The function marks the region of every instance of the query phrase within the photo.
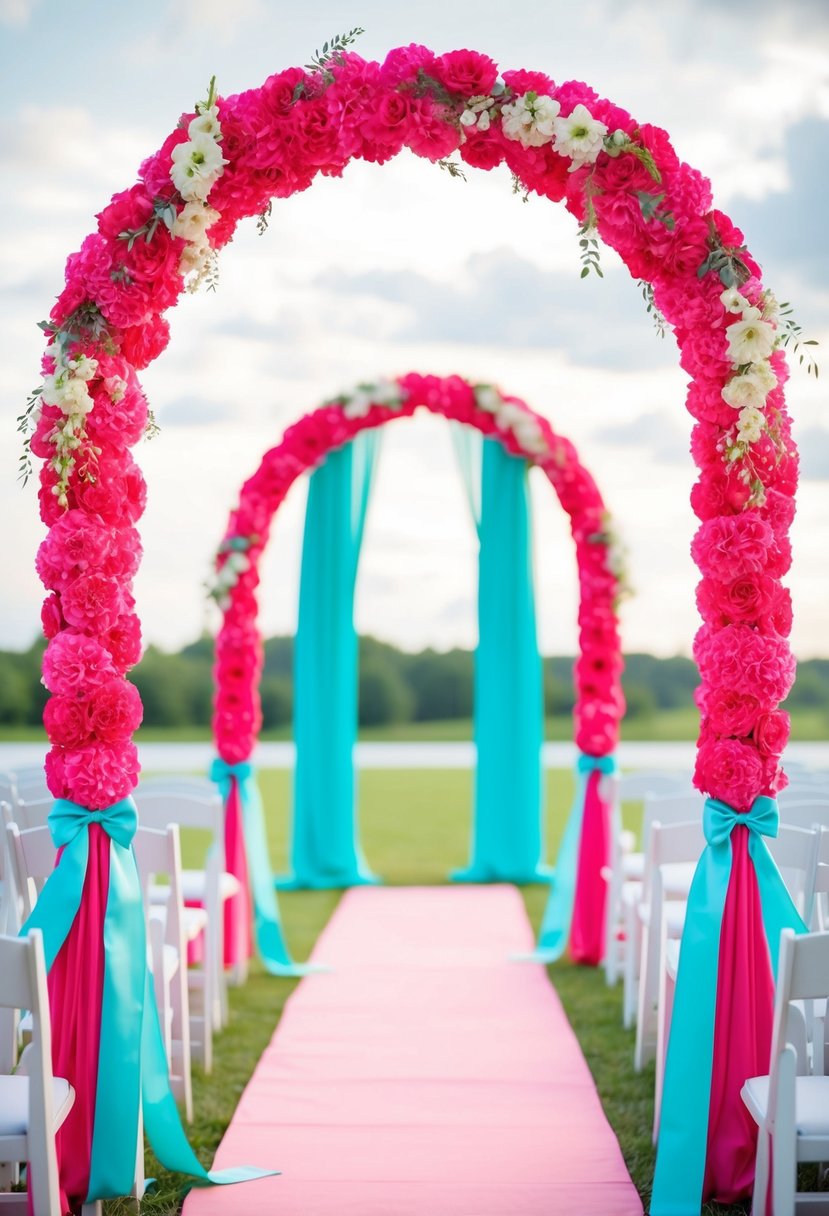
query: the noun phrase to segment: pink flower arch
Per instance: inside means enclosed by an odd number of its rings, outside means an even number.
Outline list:
[[[438,56],[422,45],[393,49],[380,64],[339,48],[311,70],[289,68],[243,94],[209,100],[185,116],[140,170],[138,181],[103,207],[95,230],[67,262],[65,287],[50,314],[41,403],[32,415],[31,451],[40,461],[40,512],[49,531],[37,556],[45,588],[43,679],[52,696],[44,718],[52,746],[46,768],[51,792],[97,810],[128,796],[138,777],[137,754],[131,740],[141,709],[125,678],[140,654],[140,634],[131,589],[141,550],[135,526],[144,509],[145,484],[130,450],[147,428],[147,405],[136,377],[168,344],[167,312],[186,287],[203,279],[242,218],[267,214],[272,201],[306,189],[318,174],[339,176],[354,157],[382,163],[405,148],[434,162],[458,153],[467,165],[487,170],[505,162],[521,188],[564,204],[580,223],[585,274],[594,263],[598,237],[617,252],[674,333],[689,382],[686,405],[695,420],[690,449],[699,474],[690,499],[700,524],[692,549],[702,574],[697,601],[703,621],[693,645],[702,680],[697,693],[701,725],[694,780],[698,788],[741,814],[786,784],[780,761],[790,728],[779,706],[795,676],[788,640],[792,606],[782,580],[788,570],[798,462],[784,397],[786,325],[738,228],[714,206],[708,181],[678,158],[664,130],[642,123],[580,82],[557,83],[540,72],[503,71],[487,56],[464,50]],[[746,909],[758,897],[753,868],[743,864],[747,827],[735,828],[728,905]],[[738,1088],[715,1106],[720,1112],[713,1142],[744,1141]],[[727,1060],[741,1020],[720,1015],[715,1060]],[[310,467],[329,438],[308,422],[300,466]],[[749,1069],[762,1073],[769,1059],[760,1028]],[[739,1194],[741,1189],[706,1175],[705,1191]],[[728,976],[730,987],[749,987],[744,963]],[[235,714],[237,725],[247,711],[253,730],[257,712],[252,700]],[[762,981],[755,1009],[768,1006],[770,986]]]
[[[267,545],[272,520],[294,480],[323,461],[329,452],[352,441],[361,432],[413,414],[419,407],[469,426],[500,441],[508,452],[528,458],[545,472],[569,518],[578,562],[580,655],[575,667],[576,703],[574,714],[574,739],[581,752],[596,757],[608,755],[616,747],[624,704],[620,679],[623,664],[616,609],[622,587],[612,559],[613,540],[602,496],[571,442],[555,433],[549,422],[517,397],[496,396],[507,409],[510,425],[499,424],[499,415],[478,405],[474,386],[459,376],[441,377],[410,373],[391,383],[399,389],[399,405],[366,400],[360,415],[348,417],[346,399],[322,406],[287,429],[280,443],[265,454],[257,471],[243,484],[237,508],[232,512],[217,560],[218,575],[242,553],[242,567],[223,599],[223,619],[216,646],[214,734],[219,755],[228,765],[243,762],[251,757],[261,725],[259,686],[263,657],[256,596],[260,559]],[[535,454],[528,453],[521,443],[529,427]]]

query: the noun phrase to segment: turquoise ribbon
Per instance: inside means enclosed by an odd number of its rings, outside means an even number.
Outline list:
[[[292,959],[283,935],[274,881],[270,864],[263,805],[253,765],[248,761],[230,765],[217,756],[212,762],[209,776],[217,784],[226,806],[231,793],[232,781],[236,779],[242,813],[242,826],[254,917],[254,929],[258,952],[266,969],[270,974],[282,976],[300,976],[321,970],[318,965],[297,963]]]
[[[597,771],[606,775],[613,774],[617,768],[615,757],[611,755],[597,757],[579,753],[576,764],[576,784],[573,802],[555,863],[554,876],[544,913],[536,950],[521,958],[547,963],[555,961],[563,955],[568,943],[574,902],[580,842],[587,788],[590,775]]]
[[[48,818],[53,843],[63,851],[20,935],[35,927],[43,933],[47,970],[51,967],[70,930],[81,903],[88,860],[90,823],[98,823],[110,837],[110,875],[103,931],[104,965],[98,1071],[87,1202],[129,1194],[134,1184],[140,1103],[148,1136],[158,1160],[169,1169],[191,1175],[199,1184],[227,1184],[276,1173],[245,1167],[221,1171],[206,1172],[188,1144],[169,1083],[166,1055],[146,957],[146,931],[140,880],[131,843],[138,821],[134,801],[130,797],[103,811],[92,811],[66,800],[57,800]]]
[[[806,933],[807,928],[794,905],[763,837],[776,837],[780,823],[776,800],[760,795],[744,815],[718,800],[708,798],[704,805],[703,826],[707,844],[699,860],[689,893],[676,982],[666,1061],[656,1165],[650,1210],[651,1216],[699,1216],[706,1164],[721,926],[732,865],[731,832],[740,823],[749,830],[748,851],[757,876],[764,930],[770,952],[772,971],[776,976],[780,936],[783,927]]]

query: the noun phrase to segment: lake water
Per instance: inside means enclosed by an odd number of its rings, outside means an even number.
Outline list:
[[[355,756],[357,768],[405,769],[409,768],[463,769],[474,767],[475,750],[472,742],[366,742],[357,744]],[[639,769],[670,769],[690,772],[694,764],[695,743],[686,742],[622,742],[616,755],[622,768]],[[187,743],[143,743],[139,749],[142,768],[148,772],[194,772],[206,770],[215,754],[210,742]],[[46,749],[42,743],[0,743],[0,771],[42,763]],[[258,768],[291,769],[294,762],[294,746],[292,742],[266,742],[259,745],[254,757]],[[787,749],[786,760],[796,764],[829,769],[829,742],[823,743],[793,743]],[[554,742],[543,744],[543,760],[546,768],[572,768],[577,751],[572,743]]]

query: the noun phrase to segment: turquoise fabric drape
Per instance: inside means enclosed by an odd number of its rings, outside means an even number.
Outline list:
[[[294,731],[296,755],[291,863],[292,873],[283,885],[298,887],[339,887],[375,881],[361,853],[356,819],[353,749],[356,740],[358,696],[358,650],[353,618],[354,589],[371,484],[379,446],[379,432],[365,431],[344,448],[332,452],[311,477],[306,511],[294,667]]]
[[[537,644],[531,549],[531,532],[526,460],[508,454],[498,440],[484,439],[467,428],[453,429],[453,437],[480,540],[478,602],[479,642],[476,651],[474,729],[477,754],[473,834],[470,865],[453,876],[458,880],[530,882],[549,877],[550,871],[542,863],[544,844],[541,808],[541,749],[543,738],[543,699],[542,670]]]

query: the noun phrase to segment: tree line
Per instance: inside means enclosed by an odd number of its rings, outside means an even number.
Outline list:
[[[441,653],[428,649],[412,655],[371,637],[359,639],[359,724],[369,726],[418,721],[435,721],[470,718],[473,711],[474,653],[460,648]],[[150,645],[130,677],[143,697],[145,725],[165,727],[208,726],[211,717],[213,640],[206,635],[174,654]],[[662,709],[693,708],[693,691],[699,679],[692,660],[679,656],[662,659],[643,653],[627,654],[623,681],[629,717],[646,717]],[[0,725],[39,725],[47,694],[39,677],[44,642],[37,642],[24,652],[0,651]],[[261,690],[265,730],[287,725],[292,717],[293,638],[275,637],[265,641],[265,659]],[[786,707],[829,710],[829,659],[812,659],[799,663],[796,683]],[[545,713],[549,716],[569,714],[573,709],[572,657],[554,656],[543,659]]]

